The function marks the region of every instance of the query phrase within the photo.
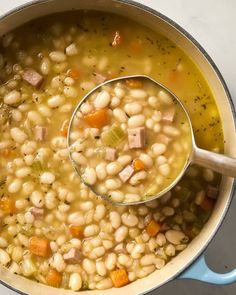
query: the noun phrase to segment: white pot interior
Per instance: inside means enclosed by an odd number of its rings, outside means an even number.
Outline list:
[[[225,154],[236,157],[236,151],[235,147],[236,143],[235,129],[233,113],[231,107],[226,91],[219,77],[207,58],[191,40],[175,27],[160,16],[156,15],[150,11],[146,11],[141,8],[131,3],[130,4],[117,1],[105,0],[99,0],[95,1],[91,0],[82,1],[74,0],[50,0],[35,2],[6,16],[1,20],[0,31],[1,35],[14,28],[30,20],[40,16],[56,12],[74,9],[92,9],[113,12],[125,16],[134,20],[162,33],[179,45],[192,59],[206,78],[217,103],[222,121],[225,140]],[[233,184],[233,179],[223,176],[219,198],[212,215],[210,219],[201,232],[187,248],[170,262],[160,271],[156,271],[144,279],[138,280],[131,284],[120,289],[111,289],[99,291],[84,291],[80,292],[81,295],[86,294],[112,294],[117,295],[125,291],[128,295],[144,293],[163,284],[178,274],[195,259],[214,235],[222,220],[229,205]],[[5,268],[0,268],[0,279],[15,289],[27,294],[38,295],[45,294],[49,295],[76,294],[73,292],[60,289],[56,289],[31,281],[22,277],[10,274]]]

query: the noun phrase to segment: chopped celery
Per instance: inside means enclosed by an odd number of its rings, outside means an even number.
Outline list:
[[[98,157],[96,158],[103,159],[105,158],[105,152],[106,152],[104,147],[100,147],[95,149],[95,155]]]
[[[23,261],[21,265],[23,274],[24,275],[28,277],[35,273],[37,270],[35,263],[33,262],[31,258],[27,258],[24,260]]]
[[[125,135],[125,134],[121,128],[122,127],[116,126],[112,126],[109,130],[102,133],[102,140],[104,144],[104,145],[108,146],[115,147],[124,139]]]

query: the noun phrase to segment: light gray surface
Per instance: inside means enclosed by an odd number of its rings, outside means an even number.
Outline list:
[[[137,1],[153,8],[171,18],[183,27],[199,41],[216,63],[224,77],[236,104],[236,37],[235,33],[236,23],[236,0],[139,0]],[[236,230],[236,199],[234,198],[226,218],[222,226],[206,252],[207,261],[213,270],[220,272],[233,269],[236,265]],[[186,280],[176,280],[150,293],[150,295],[156,294],[161,295],[232,295],[236,294],[236,284],[228,286],[216,286],[194,281]],[[0,0],[0,14],[3,13],[16,6],[30,1],[24,0]],[[16,293],[0,285],[0,295],[15,295]]]

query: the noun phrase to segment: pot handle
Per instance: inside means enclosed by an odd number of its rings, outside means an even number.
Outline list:
[[[230,284],[236,282],[236,269],[233,270],[229,272],[221,274],[222,273],[217,273],[211,270],[206,263],[204,255],[201,255],[192,265],[179,276],[179,279],[192,279],[201,281],[213,284],[223,285]]]

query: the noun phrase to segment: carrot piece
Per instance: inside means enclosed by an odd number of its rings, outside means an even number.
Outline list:
[[[58,287],[60,286],[62,281],[62,277],[61,273],[60,273],[54,269],[50,269],[48,272],[47,277],[46,275],[46,280],[47,284],[54,287]]]
[[[112,47],[116,47],[115,48],[120,46],[120,44],[121,46],[123,42],[123,38],[120,32],[121,31],[115,31],[113,34],[112,38],[112,42],[111,43]]]
[[[14,201],[8,197],[7,196],[3,196],[0,200],[0,208],[3,212],[7,214],[11,214],[16,212],[15,201]]]
[[[81,74],[79,70],[77,69],[71,69],[69,72],[69,76],[74,79],[78,79],[79,78]]]
[[[67,137],[68,130],[69,126],[69,120],[65,120],[63,123],[61,128],[60,131],[62,135],[62,136]]]
[[[71,234],[74,238],[82,238],[83,236],[83,228],[81,226],[73,224],[70,224],[69,226],[69,230]]]
[[[145,170],[145,166],[143,162],[139,159],[135,159],[133,162],[133,166],[135,171],[138,171]]]
[[[203,210],[207,211],[211,211],[213,209],[214,205],[214,200],[207,197],[205,197],[201,203],[200,206]]]
[[[126,80],[125,81],[126,85],[131,88],[142,88],[143,86],[142,80],[141,82],[139,79],[128,79]]]
[[[149,236],[153,237],[160,231],[161,227],[161,225],[154,220],[151,220],[149,224],[147,225],[146,230],[149,235]]]
[[[112,271],[110,276],[114,286],[117,288],[121,287],[129,283],[129,279],[127,273],[125,269],[119,269]]]
[[[50,252],[49,240],[35,236],[34,236],[30,238],[29,243],[29,248],[30,252],[36,255],[41,257],[45,257],[49,256]]]
[[[6,149],[0,150],[0,155],[7,158],[9,157],[13,157],[16,153],[15,150],[7,148],[4,148]]]
[[[107,109],[99,109],[101,110],[96,110],[84,116],[84,119],[87,124],[91,127],[96,128],[101,128],[107,124],[108,124],[109,118]]]

